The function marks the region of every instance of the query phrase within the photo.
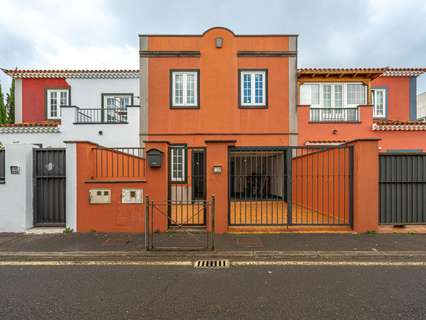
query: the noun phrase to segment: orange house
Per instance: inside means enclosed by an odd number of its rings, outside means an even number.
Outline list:
[[[392,151],[404,152],[426,151],[426,123],[417,121],[416,92],[416,78],[426,72],[425,68],[307,68],[298,70],[298,85],[299,89],[298,112],[299,145],[324,144],[337,144],[357,138],[375,138],[380,139],[379,146],[381,152]]]
[[[140,138],[148,154],[154,152],[163,156],[162,165],[151,166],[148,158],[147,185],[156,185],[155,192],[148,194],[152,204],[167,202],[166,217],[157,227],[160,231],[176,226],[189,225],[195,227],[209,225],[210,217],[206,212],[211,199],[215,196],[216,232],[256,229],[318,227],[354,228],[359,231],[376,229],[377,200],[373,198],[378,186],[359,177],[364,173],[373,176],[378,172],[374,166],[365,171],[363,162],[377,158],[377,141],[373,139],[350,143],[336,148],[297,147],[299,130],[296,111],[297,93],[297,35],[236,35],[229,29],[218,27],[208,30],[201,35],[140,35],[140,61],[141,129]],[[362,207],[361,194],[357,190],[370,189],[372,198],[368,209]],[[353,156],[364,149],[364,158]],[[318,167],[325,167],[328,172],[322,172]]]

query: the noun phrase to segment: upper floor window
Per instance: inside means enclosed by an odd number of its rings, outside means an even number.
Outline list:
[[[267,103],[267,70],[245,70],[240,72],[240,106],[245,107],[266,107]]]
[[[68,89],[48,89],[47,92],[47,118],[50,119],[60,119],[61,115],[61,107],[64,106],[68,106],[69,104],[69,93]]]
[[[197,108],[199,105],[199,70],[189,70],[187,71],[171,71],[171,107],[186,107]]]
[[[127,113],[126,108],[132,104],[133,94],[102,94],[103,98],[103,106],[106,110],[104,116],[104,121],[109,122],[123,122],[127,121]]]
[[[386,89],[372,89],[372,93],[373,113],[373,117],[378,118],[382,118],[386,117]]]
[[[305,105],[311,105],[312,107],[323,108],[340,108],[345,107],[349,108],[358,106],[366,103],[366,88],[364,85],[356,83],[306,83],[301,86],[300,91],[300,104]]]

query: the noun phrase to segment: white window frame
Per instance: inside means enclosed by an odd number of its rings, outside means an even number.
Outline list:
[[[192,70],[178,71],[172,70],[171,73],[172,80],[171,107],[191,107],[196,108],[199,106],[198,99],[198,90],[199,86],[198,83],[199,79],[199,74],[198,70]],[[176,76],[182,75],[182,102],[176,102]],[[194,95],[194,101],[189,103],[188,98],[188,75],[193,75],[194,77],[193,89]]]
[[[347,94],[348,92],[348,85],[356,84],[357,85],[363,85],[364,91],[364,103],[368,103],[367,102],[366,96],[367,88],[363,83],[357,82],[307,82],[301,85],[300,98],[300,104],[304,105],[305,104],[309,105],[313,108],[337,108],[335,109],[344,108],[355,108],[359,106],[358,104],[348,104]],[[319,85],[319,104],[311,104],[311,85]],[[324,86],[329,85],[331,86],[331,106],[325,106],[324,99]],[[339,86],[342,85],[342,106],[336,106],[335,91],[335,86]]]
[[[104,93],[102,94],[103,98],[103,106],[106,110],[108,107],[107,102],[109,98],[117,99],[115,100],[118,101],[118,99],[128,98],[129,100],[129,104],[122,107],[120,104],[120,106],[116,105],[112,108],[117,109],[123,109],[127,108],[127,106],[132,104],[133,95],[130,93],[111,94],[107,93]]]
[[[186,181],[186,148],[185,146],[173,145],[170,151],[171,166],[170,171],[171,181],[174,182],[182,182]],[[175,163],[176,164],[181,166],[181,170],[175,170],[174,167]],[[180,163],[175,161],[177,160],[179,156],[178,152],[181,152],[181,156]],[[180,175],[178,172],[181,171]]]
[[[47,89],[46,94],[46,114],[47,112],[46,117],[48,119],[61,119],[61,107],[64,106],[68,106],[69,104],[70,99],[69,90],[67,89]],[[52,112],[51,93],[55,92],[57,101],[56,99],[57,104],[56,107],[57,109],[56,116],[52,116]],[[61,93],[66,93],[66,103],[62,104],[61,101]]]
[[[117,94],[107,93],[103,93],[102,96],[103,101],[102,105],[105,111],[104,115],[105,119],[103,120],[107,122],[122,121],[127,121],[127,106],[132,104],[133,98],[133,93],[121,93]],[[108,99],[112,99],[111,98],[115,100],[116,104],[112,107],[108,107]],[[119,99],[128,98],[128,104],[121,107],[121,101],[119,100]],[[116,105],[117,101],[119,101],[120,105]]]
[[[245,107],[267,107],[267,70],[241,70],[239,80],[240,78],[240,106]],[[255,102],[256,98],[256,87],[255,79],[256,75],[263,75],[262,91],[263,95],[262,97],[262,101],[257,103]],[[251,101],[250,103],[244,102],[244,75],[250,75],[250,93]]]
[[[373,117],[376,118],[386,118],[387,108],[387,90],[384,88],[373,88],[371,89],[372,93],[373,113]],[[377,111],[377,94],[375,94],[379,91],[382,92],[383,96],[383,114],[378,114]]]

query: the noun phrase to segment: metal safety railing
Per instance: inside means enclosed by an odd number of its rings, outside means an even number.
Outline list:
[[[77,110],[75,123],[80,124],[112,124],[127,123],[127,110],[124,108],[81,108],[83,109],[78,108]]]
[[[158,201],[150,200],[149,196],[145,196],[145,250],[214,250],[215,246],[215,198],[213,195],[210,200],[199,200],[195,202]],[[170,214],[177,207],[185,207],[189,213],[185,220],[179,221]],[[198,215],[203,215],[207,223],[203,226],[192,226],[187,223],[192,219],[196,219]]]
[[[144,148],[138,147],[123,147],[117,148],[93,147],[95,165],[94,168],[94,177],[105,178],[122,178],[145,177],[145,152]]]
[[[359,113],[359,108],[310,108],[310,121],[313,122],[355,122],[360,120]]]

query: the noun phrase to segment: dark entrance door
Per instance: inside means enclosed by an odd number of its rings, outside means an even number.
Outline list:
[[[65,156],[65,149],[61,148],[42,148],[40,149],[34,149],[33,158],[33,175],[34,197],[34,226],[65,226],[66,175]]]
[[[192,185],[193,183],[192,191],[194,200],[205,200],[205,149],[199,149],[197,150],[192,150]]]

